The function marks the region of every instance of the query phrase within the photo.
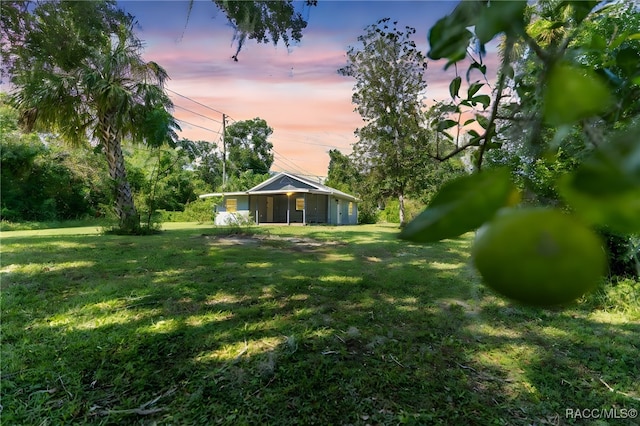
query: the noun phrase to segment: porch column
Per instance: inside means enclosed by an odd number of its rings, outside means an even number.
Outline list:
[[[305,192],[304,196],[303,215],[303,225],[306,225],[306,215],[307,199],[307,195]]]
[[[258,207],[256,202],[255,216],[254,219],[255,224],[258,225],[259,223],[258,211],[257,207]],[[250,216],[251,210],[252,212],[251,206],[252,208],[252,202],[251,204],[252,198],[250,194],[248,197],[248,211]],[[249,217],[248,220],[250,217],[249,215]]]

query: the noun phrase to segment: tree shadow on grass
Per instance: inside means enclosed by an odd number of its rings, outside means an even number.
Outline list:
[[[628,410],[638,408],[640,400],[640,387],[637,380],[640,375],[640,364],[637,352],[640,341],[640,323],[611,324],[593,319],[589,310],[574,306],[564,310],[548,310],[524,307],[508,303],[488,301],[479,312],[479,320],[467,325],[466,331],[477,343],[466,350],[469,377],[480,385],[493,384],[495,395],[494,404],[505,409],[506,419],[512,424],[527,424],[535,421],[541,424],[569,424],[585,422],[595,424],[637,424],[637,419],[624,414]],[[617,419],[601,420],[594,417],[612,409],[616,410]],[[591,418],[575,417],[576,410],[590,410]],[[619,385],[617,390],[610,388],[609,383]]]
[[[184,231],[146,238],[96,237],[66,237],[19,240],[8,251],[8,273],[2,278],[3,350],[2,362],[3,423],[40,423],[45,419],[53,423],[138,424],[259,424],[438,424],[502,422],[506,424],[528,424],[557,417],[561,404],[578,402],[563,383],[555,381],[546,366],[553,361],[580,378],[579,363],[596,353],[595,340],[561,364],[557,351],[566,351],[583,335],[575,330],[596,330],[622,342],[615,355],[625,355],[615,369],[634,368],[628,339],[640,330],[633,326],[608,331],[588,319],[563,318],[561,313],[548,313],[555,322],[568,326],[562,336],[538,332],[537,311],[499,305],[481,291],[467,264],[468,238],[431,246],[411,246],[388,236],[350,235],[360,242],[305,247],[283,240],[277,243],[258,239],[248,244],[221,244],[217,239]],[[618,397],[590,388],[596,396],[586,401],[605,404]],[[14,248],[29,243],[28,253]]]

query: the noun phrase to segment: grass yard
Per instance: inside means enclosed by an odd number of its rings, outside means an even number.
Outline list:
[[[63,232],[2,232],[2,290],[1,425],[128,424],[202,425],[206,424],[335,425],[457,424],[495,425],[592,424],[632,425],[640,422],[633,414],[640,406],[640,286],[629,281],[604,289],[566,310],[546,310],[520,307],[502,300],[483,287],[469,264],[470,236],[433,245],[412,245],[395,239],[397,230],[390,226],[326,227],[259,227],[249,235],[225,235],[223,229],[185,224],[150,237],[107,236],[85,229],[82,235],[68,229]]]

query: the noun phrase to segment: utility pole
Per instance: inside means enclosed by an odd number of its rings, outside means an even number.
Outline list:
[[[223,135],[222,133],[223,155],[223,181],[222,183],[223,189],[226,185],[227,178],[226,173],[226,143],[225,139],[226,131],[226,114],[223,113],[222,119],[223,119],[222,123],[222,127]]]

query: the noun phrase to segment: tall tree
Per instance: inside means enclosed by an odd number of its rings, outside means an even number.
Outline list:
[[[13,21],[8,23],[17,42],[2,51],[13,59],[10,72],[13,87],[12,102],[19,109],[22,124],[28,129],[38,129],[55,132],[68,142],[78,145],[92,141],[105,155],[114,186],[115,208],[121,230],[136,233],[140,225],[127,177],[121,143],[125,137],[154,146],[173,141],[177,125],[169,112],[173,105],[164,90],[164,83],[168,77],[164,69],[154,62],[146,62],[141,58],[142,44],[133,32],[134,18],[125,14],[116,7],[115,2],[61,2],[38,3],[32,12],[16,13]]]
[[[235,122],[226,128],[225,138],[226,150],[227,150],[228,176],[233,177],[238,177],[243,173],[251,170],[253,174],[260,175],[268,173],[274,160],[274,156],[272,151],[273,145],[268,139],[273,132],[272,128],[268,126],[265,120],[260,118]]]
[[[425,59],[411,38],[416,29],[405,27],[403,31],[397,28],[397,22],[391,23],[388,17],[366,28],[365,34],[359,37],[360,47],[350,47],[347,53],[348,64],[337,72],[356,79],[352,100],[358,112],[366,124],[355,132],[359,139],[354,145],[354,158],[361,172],[373,178],[373,189],[382,197],[393,196],[399,199],[401,225],[405,224],[404,199],[420,165],[429,160],[425,146],[430,138],[424,138],[423,131],[424,104],[422,99],[427,86],[424,79]]]

